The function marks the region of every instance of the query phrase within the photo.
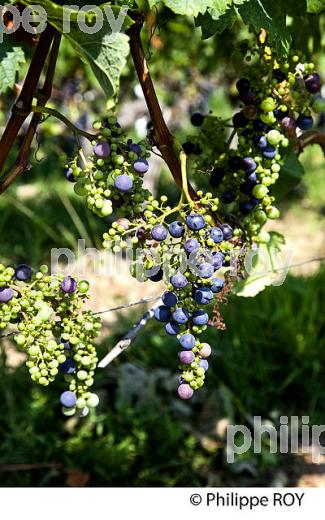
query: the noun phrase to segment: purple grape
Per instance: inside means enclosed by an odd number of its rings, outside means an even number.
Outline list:
[[[279,109],[276,109],[272,112],[274,112],[274,116],[275,116],[277,120],[282,121],[286,115],[286,112],[283,111]]]
[[[62,393],[60,397],[60,401],[63,406],[67,408],[71,408],[75,406],[77,401],[77,399],[76,394],[70,391],[66,391]]]
[[[169,232],[171,236],[175,238],[179,238],[182,237],[185,231],[185,227],[183,223],[179,221],[173,221],[169,226]]]
[[[134,162],[133,167],[136,172],[140,174],[145,174],[149,169],[149,164],[147,160],[143,158],[139,158]]]
[[[203,216],[198,214],[191,213],[191,214],[186,217],[186,223],[190,230],[198,231],[202,229],[206,226],[206,222]]]
[[[145,241],[146,237],[146,229],[144,227],[140,227],[137,231],[136,235],[140,242],[141,242]]]
[[[126,174],[121,174],[116,177],[114,183],[114,187],[119,191],[122,193],[126,193],[130,191],[131,190],[133,186],[133,182],[130,176]]]
[[[14,296],[14,292],[11,288],[7,286],[2,286],[4,287],[0,287],[0,303],[8,303]]]
[[[317,73],[313,73],[304,78],[306,88],[310,93],[314,94],[318,92],[320,90],[321,86],[321,81],[320,77]]]
[[[246,176],[247,181],[250,183],[251,183],[255,184],[257,181],[257,176],[255,172],[251,173]]]
[[[163,271],[161,268],[153,275],[148,277],[148,279],[154,282],[158,282],[162,280],[163,278]]]
[[[166,324],[165,329],[167,333],[167,334],[171,335],[175,335],[179,334],[180,330],[180,325],[173,321],[170,321],[170,322]]]
[[[262,150],[262,154],[265,158],[270,160],[274,158],[276,154],[276,149],[275,147],[271,145],[267,145],[267,147],[266,148]]]
[[[140,155],[141,153],[141,149],[140,145],[139,145],[135,143],[130,143],[129,146],[129,150],[132,152],[138,154],[136,155]]]
[[[209,229],[210,236],[215,243],[219,243],[222,242],[223,238],[223,233],[220,227],[213,227]]]
[[[99,158],[104,159],[110,156],[111,150],[110,146],[107,142],[101,141],[99,141],[94,147],[94,151],[95,155]]]
[[[236,82],[236,86],[239,93],[243,93],[247,92],[250,88],[250,82],[249,80],[245,78],[241,78]]]
[[[282,71],[280,69],[276,69],[274,70],[273,71],[273,76],[279,83],[283,82],[286,78],[286,74]]]
[[[71,346],[69,342],[62,339],[60,341],[63,345],[65,350],[71,350]]]
[[[210,183],[212,187],[218,187],[222,180],[225,175],[226,172],[221,168],[220,168],[217,167],[212,170],[210,179]]]
[[[169,322],[169,321],[171,318],[171,312],[169,308],[170,307],[164,306],[163,305],[158,307],[154,310],[154,316],[157,321],[165,323]]]
[[[224,286],[224,282],[222,279],[218,278],[213,278],[212,281],[211,291],[214,293],[218,293],[222,290]]]
[[[75,363],[71,359],[67,359],[64,363],[60,364],[59,369],[64,373],[68,375],[70,375],[74,373],[76,369]]]
[[[184,288],[187,284],[188,282],[186,278],[183,274],[175,274],[177,275],[173,275],[170,280],[171,284],[176,288],[180,289]]]
[[[194,348],[196,341],[195,337],[191,334],[189,333],[185,333],[180,337],[179,342],[180,344],[184,350],[191,350]]]
[[[66,169],[66,179],[70,182],[75,182],[76,180],[74,175],[73,174],[72,167],[71,169],[70,167]]]
[[[210,288],[206,287],[200,287],[195,291],[194,296],[196,302],[201,305],[206,305],[210,303],[213,298],[213,294]]]
[[[306,116],[302,114],[300,114],[297,119],[296,122],[297,126],[302,130],[308,130],[312,128],[313,124],[313,118],[310,116]]]
[[[188,239],[184,244],[184,248],[187,253],[190,254],[200,248],[200,244],[199,243],[196,239],[192,238],[193,239]]]
[[[212,265],[215,271],[221,268],[224,264],[225,260],[225,256],[220,252],[216,252],[212,254]]]
[[[75,279],[69,276],[67,278],[66,276],[62,282],[61,287],[61,289],[66,293],[74,293],[77,289],[77,283]]]
[[[203,262],[205,263],[200,264],[197,266],[199,274],[200,277],[206,279],[211,278],[214,272],[214,268],[212,264],[207,262]]]
[[[208,315],[205,311],[201,310],[199,310],[195,312],[194,311],[192,319],[194,324],[198,326],[202,326],[207,324],[209,320],[209,316]]]
[[[193,126],[197,127],[202,126],[202,125],[204,121],[204,117],[201,113],[197,112],[193,114],[192,114],[191,118],[191,122]]]
[[[209,366],[209,364],[207,360],[203,359],[199,362],[199,366],[204,369],[205,373],[208,370]]]
[[[176,323],[181,324],[186,324],[189,319],[189,314],[187,310],[183,308],[179,308],[175,310],[173,314],[173,319]]]
[[[241,201],[239,204],[239,208],[242,214],[247,215],[251,212],[254,206],[253,202],[249,200],[247,201]]]
[[[245,157],[242,161],[242,166],[245,171],[251,173],[255,171],[257,166],[256,162],[250,157]]]
[[[194,391],[189,384],[184,384],[183,382],[178,388],[178,393],[179,397],[183,400],[186,400],[191,399],[194,393]]]
[[[168,291],[162,295],[162,300],[165,305],[169,307],[174,307],[177,303],[178,299],[177,295],[174,292]]]
[[[230,240],[233,236],[233,230],[228,224],[224,224],[220,226],[222,230],[223,234],[224,240]]]
[[[243,112],[242,111],[235,114],[234,115],[232,119],[233,125],[236,128],[243,128],[248,124],[248,120],[245,116]]]
[[[31,267],[26,264],[20,264],[16,267],[15,271],[15,275],[16,279],[22,281],[26,281],[30,279],[33,271]]]
[[[261,136],[257,136],[254,138],[254,142],[257,147],[258,148],[262,150],[268,145],[268,142],[265,136],[263,135]]]
[[[168,234],[168,232],[165,226],[161,224],[157,224],[159,225],[154,226],[151,231],[151,235],[153,239],[159,242],[163,241],[167,238]]]
[[[183,364],[188,365],[189,365],[193,362],[195,358],[195,354],[191,351],[183,351],[179,353],[180,362]]]
[[[296,121],[292,118],[287,116],[283,118],[281,122],[282,128],[286,131],[295,130],[296,128]]]

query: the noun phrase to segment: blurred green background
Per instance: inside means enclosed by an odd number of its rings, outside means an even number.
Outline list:
[[[2,341],[0,365],[0,486],[217,486],[306,485],[305,475],[314,471],[319,476],[316,485],[324,485],[323,477],[305,457],[270,454],[268,440],[265,436],[261,455],[250,451],[230,465],[225,461],[225,429],[228,423],[249,425],[253,416],[260,416],[276,426],[281,415],[309,415],[311,424],[324,424],[325,402],[325,324],[324,315],[325,271],[319,261],[293,270],[282,287],[270,287],[253,299],[231,298],[223,309],[226,331],[209,330],[205,339],[215,347],[205,388],[189,403],[180,402],[175,396],[177,365],[177,343],[165,337],[160,326],[152,322],[137,338],[132,347],[105,370],[99,370],[95,385],[101,399],[99,408],[84,419],[61,417],[58,397],[62,385],[58,383],[44,390],[31,382],[24,366],[16,358],[9,340]],[[100,248],[105,222],[92,215],[64,177],[64,162],[73,155],[76,146],[73,137],[59,122],[50,117],[41,126],[33,152],[33,168],[0,198],[0,254],[2,262],[11,263],[26,261],[34,266],[49,262],[51,247],[69,247],[75,251],[78,238],[85,238],[87,245]],[[151,39],[148,58],[171,129],[183,140],[190,131],[189,116],[195,110],[206,110],[208,106],[222,117],[231,116],[234,104],[231,93],[236,74],[228,60],[241,39],[250,37],[242,27],[235,27],[232,38],[211,39],[201,43],[199,30],[174,18],[168,13],[161,13],[160,28]],[[313,145],[302,156],[306,174],[282,204],[282,230],[297,246],[299,260],[307,260],[319,256],[323,250],[323,217],[325,212],[324,163],[320,149]],[[93,78],[64,42],[51,103],[81,127],[87,129],[94,118],[105,115],[105,102]],[[148,121],[130,63],[122,76],[120,113],[133,135],[142,137]],[[106,328],[98,346],[100,356],[113,346],[144,311],[143,307],[118,313]],[[164,172],[154,185],[159,195],[167,191],[175,195],[168,172]],[[8,93],[0,98],[1,126],[5,124],[14,96]],[[319,128],[324,128],[324,118],[315,121]],[[130,124],[123,114],[123,110],[132,116]],[[321,68],[324,63],[323,56],[317,56]],[[128,301],[128,294],[123,294],[123,301]],[[163,14],[170,23],[164,25]]]

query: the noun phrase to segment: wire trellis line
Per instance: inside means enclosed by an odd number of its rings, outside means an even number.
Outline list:
[[[93,313],[95,315],[101,315],[112,312],[127,309],[139,305],[159,300],[162,297],[159,295],[145,298],[132,302],[124,304],[107,309]],[[302,266],[310,263],[317,262],[321,262],[325,260],[325,257],[316,257],[311,259],[304,261],[299,262],[289,265],[288,269]],[[0,339],[1,339],[16,335],[19,333],[17,332],[11,332],[11,333],[0,335]],[[276,272],[280,271],[284,269],[283,267],[275,269],[269,272]],[[143,319],[142,317],[140,321]]]

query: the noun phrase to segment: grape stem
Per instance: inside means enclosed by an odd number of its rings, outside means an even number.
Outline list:
[[[92,134],[85,131],[77,127],[66,117],[58,111],[52,108],[48,107],[32,106],[31,109],[34,113],[39,113],[43,115],[45,114],[48,115],[53,116],[60,120],[73,132],[75,136],[80,135],[86,138],[90,141],[95,140],[99,134]]]
[[[190,195],[188,187],[187,170],[187,158],[186,154],[182,151],[180,153],[181,170],[182,182],[182,193],[184,193],[186,199],[191,207],[195,206],[194,205],[193,201]]]

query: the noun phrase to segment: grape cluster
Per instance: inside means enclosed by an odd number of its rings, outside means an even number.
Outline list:
[[[77,195],[85,197],[90,210],[101,217],[108,217],[115,211],[121,216],[131,216],[138,214],[142,204],[150,193],[143,188],[143,177],[150,167],[147,160],[148,154],[145,143],[135,143],[131,139],[127,139],[115,117],[111,116],[103,122],[97,121],[92,125],[98,132],[98,139],[93,142],[93,153],[82,167],[78,164],[78,157],[74,158],[66,167],[66,176],[67,180],[74,183],[74,190]]]
[[[245,75],[236,82],[236,90],[241,106],[232,119],[233,131],[229,139],[219,119],[211,115],[199,118],[199,114],[194,114],[191,119],[194,126],[200,126],[201,134],[191,141],[184,142],[184,148],[187,153],[194,154],[194,164],[197,170],[207,172],[211,186],[220,200],[219,213],[230,221],[238,223],[239,232],[244,242],[269,242],[270,236],[262,227],[268,219],[276,219],[281,215],[271,189],[279,177],[288,152],[296,145],[297,139],[301,133],[311,129],[313,125],[312,109],[318,111],[324,104],[317,94],[321,87],[320,76],[315,72],[313,63],[303,63],[302,53],[291,53],[288,58],[277,59],[268,45],[258,45],[252,49],[249,63],[246,68]],[[238,145],[234,148],[230,148],[231,141],[237,136]]]
[[[90,311],[83,310],[83,304],[87,296],[89,285],[87,281],[82,280],[78,282],[73,278],[60,275],[49,275],[47,266],[42,265],[36,273],[27,264],[20,264],[15,269],[0,264],[0,330],[4,329],[10,324],[15,324],[18,330],[14,337],[16,343],[27,355],[26,363],[32,380],[43,386],[48,386],[61,372],[70,388],[61,395],[62,412],[66,415],[72,415],[77,411],[84,416],[90,407],[98,406],[98,396],[88,391],[93,384],[94,373],[98,360],[93,340],[100,334],[100,319]]]
[[[195,203],[189,199],[185,201],[184,191],[178,206],[172,209],[167,203],[167,197],[162,196],[159,202],[151,196],[145,206],[141,217],[138,221],[116,220],[104,237],[103,246],[117,252],[122,248],[129,246],[137,249],[141,253],[139,263],[134,262],[132,267],[134,276],[139,276],[138,268],[142,268],[140,279],[157,282],[164,279],[167,291],[161,296],[163,304],[155,309],[155,318],[165,324],[166,334],[177,336],[180,348],[179,358],[181,373],[178,394],[183,399],[189,399],[197,389],[203,385],[208,364],[207,359],[211,352],[210,345],[200,341],[200,336],[207,328],[210,321],[207,306],[213,303],[214,298],[224,287],[223,277],[216,276],[216,272],[230,263],[230,251],[237,247],[234,231],[228,224],[222,223],[216,224],[213,219],[213,214],[218,210],[218,199],[213,198],[211,193],[198,192],[199,200]]]

